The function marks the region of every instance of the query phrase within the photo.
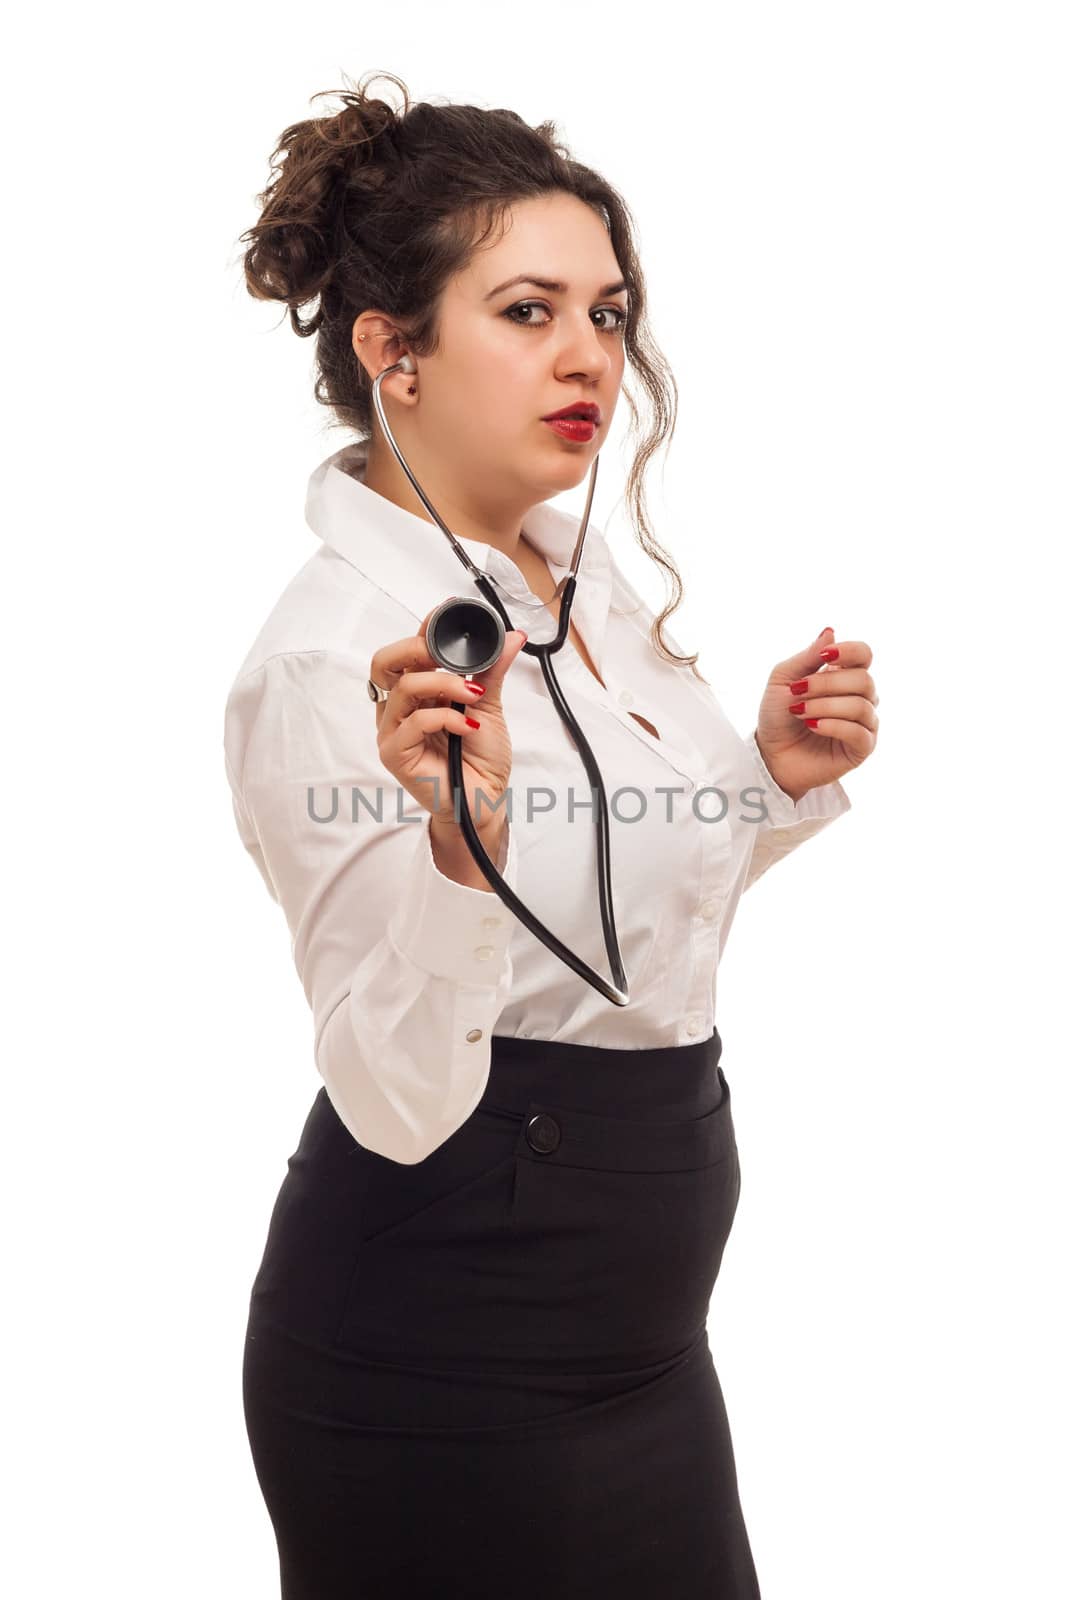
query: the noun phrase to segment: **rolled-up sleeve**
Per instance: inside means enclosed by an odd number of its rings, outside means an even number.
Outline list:
[[[509,997],[512,980],[510,943],[517,920],[496,894],[458,884],[437,869],[430,838],[431,813],[398,784],[379,759],[374,711],[366,696],[367,663],[333,650],[276,655],[236,681],[227,700],[225,722],[226,770],[241,838],[289,925],[295,964],[313,1013],[315,1062],[335,1110],[359,1144],[400,1164],[421,1162],[467,1119],[481,1098],[488,1078],[492,1030]],[[517,862],[510,822],[505,822],[500,873],[517,894]]]
[[[833,820],[851,809],[851,801],[840,782],[836,781],[810,789],[796,802],[776,783],[765,765],[754,731],[744,743],[756,771],[756,782],[762,791],[766,817],[759,822],[743,886],[746,890],[775,862],[784,858],[801,843],[819,833]]]

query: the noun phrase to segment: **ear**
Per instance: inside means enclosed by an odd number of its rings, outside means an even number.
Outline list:
[[[397,362],[407,351],[406,336],[385,313],[369,310],[360,314],[353,325],[351,338],[352,348],[372,379],[384,368]]]

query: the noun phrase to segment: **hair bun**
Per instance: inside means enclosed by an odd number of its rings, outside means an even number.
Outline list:
[[[322,315],[321,305],[314,319],[301,323],[297,308],[326,293],[337,267],[337,212],[346,203],[353,180],[373,191],[384,186],[388,175],[381,162],[380,135],[391,131],[411,105],[405,84],[390,73],[372,73],[354,89],[319,91],[312,100],[339,93],[344,105],[329,115],[294,123],[283,131],[270,158],[272,180],[256,198],[262,206],[259,222],[240,236],[250,247],[245,256],[245,280],[252,297],[286,303],[295,330],[303,335],[317,331]],[[366,94],[364,83],[383,76],[398,84],[403,96],[403,109]]]
[[[345,148],[372,142],[384,131],[398,121],[395,109],[385,101],[345,95],[345,104],[331,120],[339,143]]]

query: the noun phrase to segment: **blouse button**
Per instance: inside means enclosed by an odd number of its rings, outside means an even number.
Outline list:
[[[700,1030],[700,1022],[698,1018],[694,1017],[690,1017],[687,1022],[686,1029],[687,1033],[691,1036],[695,1036]]]
[[[466,1041],[473,1043],[478,1042],[482,1037],[482,1030],[476,1028],[466,1033]]]
[[[477,959],[481,961],[487,961],[494,955],[494,947],[489,945],[477,947],[474,953]]]
[[[489,916],[482,920],[482,927],[489,929],[495,928],[500,926],[500,918],[493,916]]]
[[[714,913],[714,902],[710,900],[706,900],[700,907],[700,914],[703,919],[708,920],[712,920]]]
[[[631,692],[624,690],[619,693],[618,698],[619,703],[624,706],[630,706],[633,702],[633,696]]]

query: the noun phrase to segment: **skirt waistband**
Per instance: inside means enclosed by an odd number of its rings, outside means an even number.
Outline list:
[[[708,1039],[689,1045],[629,1050],[492,1035],[490,1071],[481,1106],[523,1114],[532,1102],[603,1116],[650,1122],[686,1121],[709,1113],[729,1091],[720,1064],[722,1041],[716,1026]]]

